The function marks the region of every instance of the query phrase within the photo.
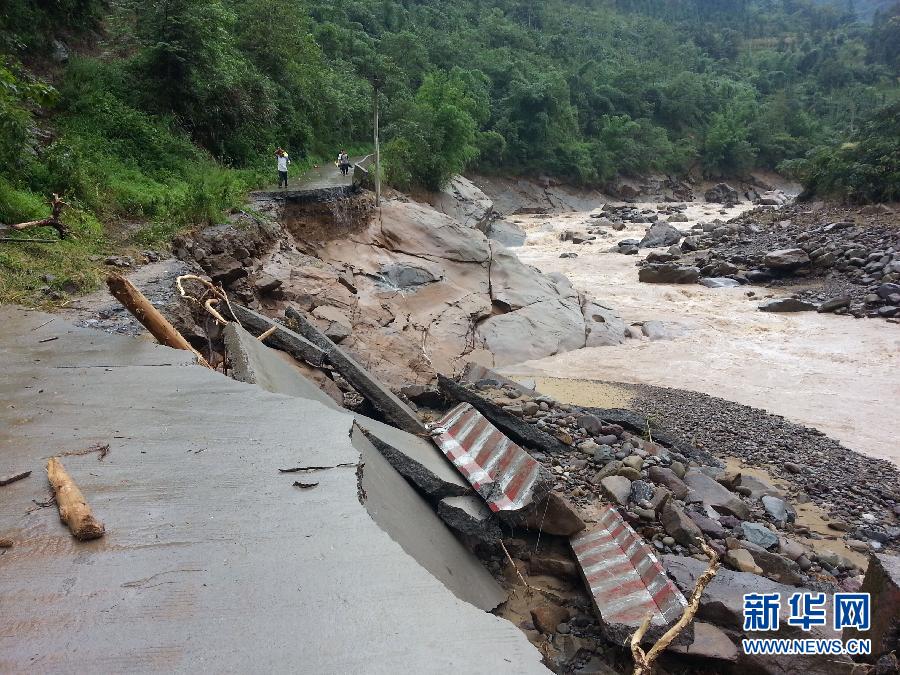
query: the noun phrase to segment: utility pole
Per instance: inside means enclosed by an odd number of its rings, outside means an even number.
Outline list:
[[[380,209],[381,185],[380,156],[379,133],[379,112],[378,103],[380,83],[377,78],[373,80],[373,118],[374,138],[375,160],[375,206]]]

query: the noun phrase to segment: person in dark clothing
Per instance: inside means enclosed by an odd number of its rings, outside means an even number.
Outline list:
[[[347,176],[349,172],[350,164],[350,160],[348,154],[343,149],[338,156],[337,163],[342,175]]]

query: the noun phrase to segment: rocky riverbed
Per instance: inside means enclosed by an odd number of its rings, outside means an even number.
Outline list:
[[[895,440],[900,432],[900,384],[893,375],[900,352],[900,334],[895,326],[883,320],[861,322],[823,312],[773,313],[759,311],[759,304],[785,296],[785,289],[731,281],[726,287],[710,288],[695,282],[702,276],[700,268],[684,263],[676,264],[695,268],[692,284],[640,283],[635,263],[667,256],[670,244],[664,238],[657,249],[639,245],[660,220],[674,221],[671,226],[688,233],[698,223],[741,218],[755,206],[745,200],[737,204],[649,202],[613,205],[615,209],[507,216],[506,220],[525,232],[525,244],[515,250],[522,260],[545,271],[565,274],[577,289],[602,289],[604,299],[624,320],[633,339],[603,350],[585,349],[506,367],[507,373],[621,381],[694,390],[772,412],[791,421],[819,429],[856,451],[900,463],[900,445]],[[622,255],[618,242],[632,240],[633,255]],[[777,219],[781,210],[770,206],[768,218]]]

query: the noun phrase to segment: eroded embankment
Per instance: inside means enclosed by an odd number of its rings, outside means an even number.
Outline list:
[[[624,338],[624,326],[611,309],[576,291],[562,274],[544,274],[521,263],[515,255],[477,229],[479,217],[464,224],[426,205],[397,197],[386,200],[378,213],[373,211],[368,197],[362,196],[325,203],[293,203],[263,198],[252,205],[256,215],[241,214],[233,223],[206,229],[175,242],[179,257],[195,262],[240,302],[279,316],[288,305],[310,314],[320,329],[362,358],[368,368],[392,386],[433,381],[436,372],[455,373],[469,360],[492,366],[547,356],[583,347],[620,343]]]

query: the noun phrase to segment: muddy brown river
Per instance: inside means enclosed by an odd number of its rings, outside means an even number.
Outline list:
[[[759,312],[757,306],[762,299],[782,295],[784,291],[751,286],[711,289],[698,285],[639,284],[635,257],[608,251],[619,239],[643,237],[646,225],[635,225],[585,246],[558,241],[562,229],[582,230],[589,217],[588,212],[510,217],[528,232],[525,245],[515,249],[521,260],[546,272],[566,273],[576,287],[589,292],[616,310],[627,323],[655,320],[664,322],[673,336],[665,340],[630,339],[620,346],[583,349],[502,368],[509,375],[602,380],[650,384],[698,391],[762,409],[817,428],[862,453],[900,463],[900,326],[873,319],[861,319],[811,312],[780,314]],[[737,216],[746,205],[730,209],[727,216],[718,214],[719,205],[695,204],[686,213],[693,221],[676,225],[687,230],[694,222]],[[560,259],[562,252],[577,252],[578,258]],[[657,204],[637,204],[644,209]]]

